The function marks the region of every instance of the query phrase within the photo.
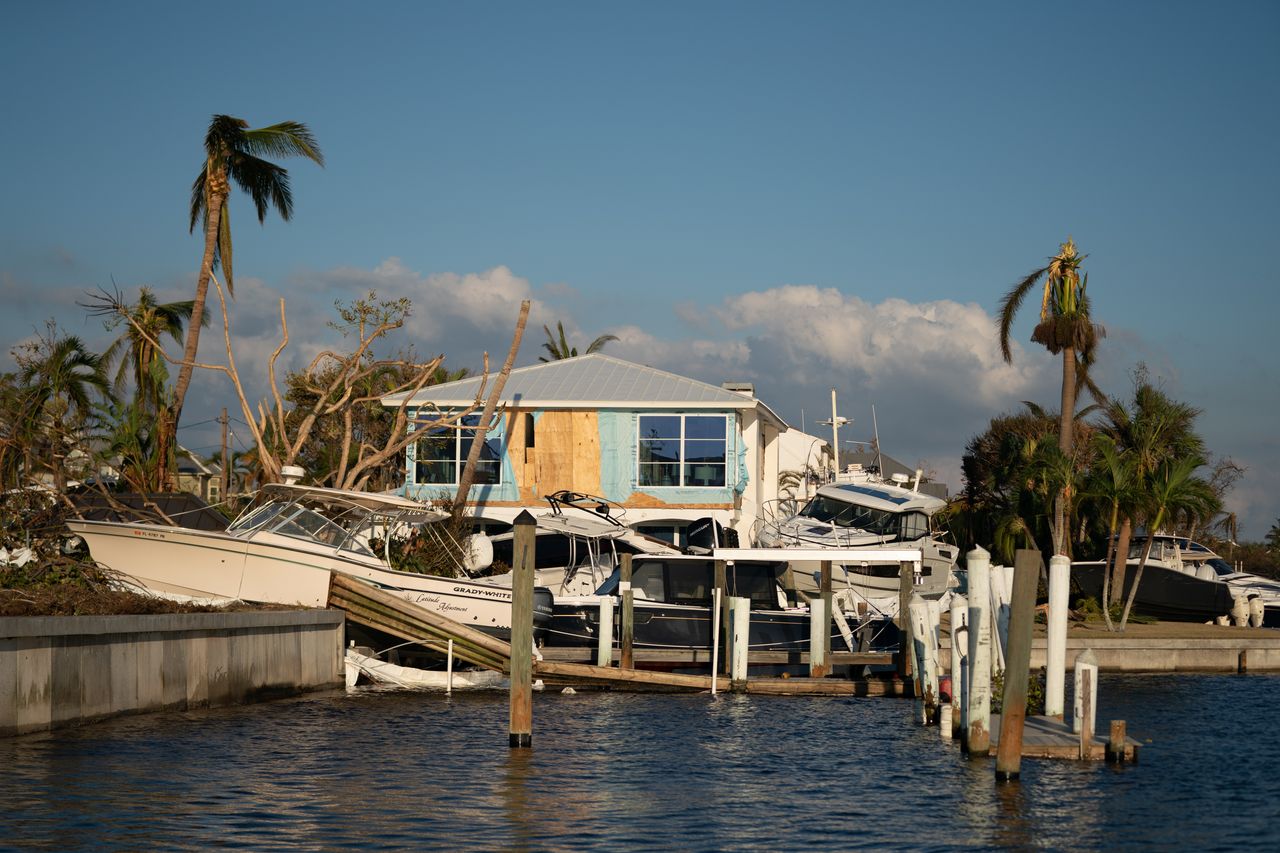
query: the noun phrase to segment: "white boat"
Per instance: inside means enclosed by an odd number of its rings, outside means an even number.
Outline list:
[[[802,507],[788,501],[769,502],[753,527],[752,537],[756,547],[851,549],[913,548],[923,552],[918,573],[913,579],[915,591],[927,598],[940,598],[955,585],[953,572],[960,548],[940,540],[931,518],[947,504],[943,499],[918,492],[902,474],[887,482],[866,471],[855,470],[843,475],[839,481],[822,486]],[[900,582],[900,565],[869,559],[864,562],[843,562],[832,565],[832,589],[847,589],[870,601],[897,600]],[[793,576],[794,590],[809,597],[818,591],[818,563],[797,564]]]
[[[354,576],[454,620],[504,638],[510,635],[511,589],[483,580],[447,578],[392,569],[390,544],[418,527],[439,521],[445,514],[420,503],[397,496],[276,483],[262,489],[251,504],[225,531],[209,531],[147,523],[71,520],[67,526],[86,541],[94,559],[132,584],[156,594],[204,599],[226,599],[316,607],[327,606],[331,572]],[[540,589],[535,596],[535,624],[550,620],[550,592]]]
[[[400,665],[382,660],[366,652],[371,650],[350,647],[346,649],[344,661],[346,687],[352,688],[362,681],[377,684],[413,689],[507,689],[509,685],[508,679],[503,673],[485,670],[466,670],[454,671],[428,670]]]

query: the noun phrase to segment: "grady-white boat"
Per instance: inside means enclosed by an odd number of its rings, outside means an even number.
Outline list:
[[[205,600],[238,600],[318,607],[327,605],[331,572],[354,576],[454,620],[506,639],[510,635],[511,589],[482,580],[447,578],[397,570],[390,565],[391,540],[405,537],[417,527],[437,523],[445,514],[420,503],[396,496],[299,485],[275,484],[264,487],[241,515],[223,532],[145,523],[73,520],[67,526],[86,541],[94,559],[145,591],[165,596]],[[535,591],[535,628],[543,627],[551,614],[551,592]]]
[[[942,542],[932,524],[932,516],[946,505],[945,500],[908,488],[906,476],[898,475],[889,483],[862,469],[843,474],[841,480],[821,487],[802,507],[791,501],[768,502],[753,529],[753,539],[759,548],[883,549],[888,548],[918,548],[923,554],[914,581],[914,591],[927,598],[939,598],[954,586],[953,572],[959,552],[958,546]],[[869,560],[856,562],[843,562],[832,565],[833,589],[849,589],[869,601],[897,600],[900,583],[900,565]],[[796,591],[811,598],[818,590],[818,563],[796,564],[792,582]]]

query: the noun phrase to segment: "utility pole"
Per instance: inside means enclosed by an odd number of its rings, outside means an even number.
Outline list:
[[[228,452],[228,420],[227,409],[223,407],[220,420],[221,426],[221,468],[220,501],[227,502],[230,480]]]

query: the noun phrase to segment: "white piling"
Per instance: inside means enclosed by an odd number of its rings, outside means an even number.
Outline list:
[[[1004,671],[1006,667],[1006,652],[1008,643],[1011,594],[1010,578],[1006,574],[1001,566],[990,567],[988,575],[989,592],[991,606],[990,610],[991,618],[989,622],[992,645],[991,661],[993,674]]]
[[[713,602],[710,628],[712,640],[711,692],[712,696],[716,695],[719,671],[720,632],[719,628],[721,619],[721,591],[718,587],[712,590]]]
[[[970,669],[966,739],[966,747],[971,754],[988,755],[990,747],[991,647],[989,582],[990,554],[980,547],[969,552],[966,558],[969,611],[969,656]]]
[[[1091,649],[1086,649],[1076,657],[1074,668],[1074,685],[1073,732],[1080,733],[1087,730],[1090,741],[1096,729],[1097,690],[1098,684],[1098,665],[1096,656]]]
[[[951,722],[954,729],[964,731],[967,720],[967,674],[968,632],[968,602],[964,595],[953,595],[950,612],[951,647],[950,669],[951,681]]]
[[[1046,641],[1046,670],[1045,715],[1061,719],[1064,715],[1065,675],[1065,662],[1069,597],[1070,557],[1063,555],[1055,555],[1050,558],[1049,573],[1049,590]]]
[[[597,665],[603,667],[610,667],[612,663],[613,637],[614,600],[611,595],[603,595],[600,601],[598,626],[599,630],[597,656]]]
[[[826,669],[826,663],[824,634],[829,632],[829,619],[825,610],[825,603],[821,597],[814,597],[809,601],[810,615],[810,674],[820,673],[825,675]]]
[[[745,597],[735,597],[730,599],[733,625],[731,669],[731,683],[736,689],[745,684],[747,678],[749,643],[750,599]]]
[[[447,668],[446,691],[447,695],[451,694],[453,681],[453,657],[454,639],[449,639],[447,645]]]
[[[937,657],[934,626],[930,624],[930,610],[926,601],[917,593],[911,596],[909,605],[912,645],[914,656],[914,679],[917,722],[926,726],[933,721],[938,704]]]

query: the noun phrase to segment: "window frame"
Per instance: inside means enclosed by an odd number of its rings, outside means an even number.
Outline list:
[[[634,459],[635,463],[634,472],[637,488],[648,489],[727,489],[733,486],[731,430],[736,423],[730,413],[722,412],[644,412],[638,414],[637,422]],[[643,466],[669,463],[645,463],[641,461],[641,449],[645,440],[643,424],[645,418],[679,418],[679,438],[664,437],[657,440],[678,441],[678,458],[676,464],[679,471],[679,482],[673,485],[645,483],[642,477]],[[724,423],[723,444],[723,463],[709,463],[723,470],[723,482],[718,485],[690,484],[686,482],[686,469],[693,463],[687,462],[687,446],[689,442],[715,441],[715,439],[692,438],[688,436],[687,422],[689,418],[716,418]]]
[[[464,440],[464,431],[470,431],[470,441],[476,440],[475,432],[479,427],[480,414],[473,414],[465,417],[461,423],[446,427],[434,427],[427,423],[420,424],[415,431],[425,433],[414,441],[413,482],[415,486],[441,487],[457,486],[466,462],[466,455],[462,451]],[[496,414],[484,440],[485,444],[495,445],[496,478],[491,481],[477,479],[474,484],[498,487],[503,485],[503,462],[507,449],[507,436],[496,429],[502,422]],[[451,461],[445,458],[423,457],[420,453],[420,443],[429,440],[430,436],[425,434],[433,430],[452,430],[454,454]],[[451,482],[419,480],[420,465],[433,463],[451,463],[455,477]],[[468,425],[464,421],[475,418],[476,424]],[[485,461],[482,454],[481,462]]]

